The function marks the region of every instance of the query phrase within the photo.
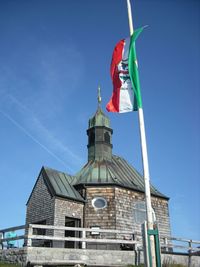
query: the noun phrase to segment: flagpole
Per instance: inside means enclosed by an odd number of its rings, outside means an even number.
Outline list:
[[[139,121],[140,133],[141,145],[143,164],[144,179],[145,185],[145,194],[147,213],[147,218],[148,228],[152,228],[153,224],[152,212],[151,208],[151,204],[150,185],[150,179],[149,170],[148,157],[146,141],[145,126],[144,122],[144,118],[143,109],[141,108],[138,109]],[[127,0],[128,14],[130,31],[130,35],[132,35],[134,31],[133,29],[132,14],[131,9],[130,0]]]
[[[138,111],[139,123],[140,132],[141,146],[142,156],[143,166],[143,170],[145,189],[145,199],[146,205],[147,223],[148,229],[153,229],[153,218],[151,202],[150,183],[149,167],[148,160],[148,156],[146,140],[145,128],[144,119],[143,109],[139,107]],[[132,16],[130,0],[127,0],[128,18],[129,22],[130,34],[131,35],[134,33]],[[153,265],[151,266],[156,266],[155,254],[154,245],[152,241],[151,243],[151,247],[152,261]]]

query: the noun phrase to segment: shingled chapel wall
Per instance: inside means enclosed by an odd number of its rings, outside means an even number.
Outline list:
[[[29,200],[27,204],[26,223],[26,224],[35,223],[46,220],[46,224],[51,225],[53,225],[54,219],[54,199],[51,195],[46,185],[42,176],[42,174],[41,173],[32,192]]]
[[[115,213],[115,189],[111,187],[101,187],[99,188],[96,187],[92,188],[87,188],[87,202],[85,205],[85,228],[89,228],[93,226],[98,226],[103,229],[115,229],[116,220]],[[107,206],[103,209],[95,209],[92,204],[92,200],[97,197],[101,197],[105,198],[107,202]]]
[[[135,221],[134,214],[134,210],[137,203],[145,202],[144,193],[134,191],[122,188],[114,187],[95,187],[93,188],[87,188],[87,202],[85,208],[85,227],[99,226],[100,228],[107,229],[129,230],[132,231],[141,232],[141,224]],[[168,200],[166,199],[152,196],[152,206],[154,210],[156,218],[156,221],[159,227],[160,235],[170,236],[170,226],[168,204]],[[104,197],[107,201],[107,207],[103,209],[95,209],[92,204],[92,200],[96,197]]]
[[[85,205],[85,213],[84,219],[86,228],[97,227],[101,228],[102,229],[116,229],[115,202],[115,191],[114,187],[98,187],[100,188],[95,187],[91,188],[92,187],[88,187],[86,191],[86,195],[87,201]],[[113,244],[104,244],[88,243],[86,248],[105,249],[117,249],[118,245]],[[107,201],[107,205],[105,208],[101,209],[95,209],[93,205],[92,204],[92,200],[97,197],[101,197],[103,198]],[[93,235],[92,233],[88,233],[87,235],[88,237],[97,238],[116,238],[116,234],[101,233],[98,235]]]
[[[136,206],[136,203],[139,203],[144,202],[145,198],[144,197],[144,193],[142,193],[126,189],[120,188],[116,188],[115,190],[116,204],[116,229],[125,229],[138,232],[141,232],[141,225],[136,222],[134,216],[134,210]],[[152,196],[151,200],[152,202],[152,207],[154,210],[156,218],[156,221],[158,224],[160,235],[170,236],[171,233],[170,230],[169,212],[168,207],[168,200],[161,198]]]
[[[76,219],[80,219],[81,223],[83,222],[83,203],[76,202],[69,199],[65,199],[57,197],[52,197],[43,178],[41,173],[34,187],[29,200],[27,204],[26,224],[42,224],[60,226],[65,226],[66,217]],[[47,242],[44,243],[48,246],[63,247],[65,243],[61,242]],[[65,231],[54,230],[54,235],[64,237]],[[41,246],[45,245],[38,241],[33,241],[33,245]],[[51,235],[53,234],[52,230],[42,230],[47,235]]]
[[[54,221],[54,202],[55,200],[50,193],[44,181],[42,174],[41,173],[34,187],[30,197],[27,204],[26,221],[26,225],[31,224],[40,224],[53,225]],[[51,246],[51,241],[40,241],[34,240],[33,242],[33,246],[44,246]],[[50,230],[41,230],[39,231],[43,233],[39,233],[37,229],[34,233],[37,234],[43,234],[52,235],[52,231]]]
[[[168,201],[165,199],[160,198],[156,197],[152,197],[152,206],[155,212],[156,216],[156,220],[159,228],[159,232],[160,236],[171,236],[170,220],[169,213]]]

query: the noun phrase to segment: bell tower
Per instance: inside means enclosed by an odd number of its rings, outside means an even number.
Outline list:
[[[100,86],[98,89],[98,106],[97,110],[95,114],[92,118],[89,119],[89,126],[87,131],[88,139],[88,161],[95,160],[100,161],[104,159],[109,160],[113,159],[112,158],[112,142],[111,144],[113,130],[110,127],[110,121],[108,117],[104,114],[101,108],[101,99]]]

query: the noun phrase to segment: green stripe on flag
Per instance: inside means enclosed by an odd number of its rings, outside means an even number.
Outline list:
[[[144,27],[141,27],[134,32],[130,39],[129,57],[128,61],[129,73],[131,80],[134,93],[134,99],[136,99],[136,105],[134,102],[134,110],[138,110],[138,108],[142,108],[142,102],[140,88],[139,74],[138,72],[137,59],[136,54],[135,41],[142,31]]]

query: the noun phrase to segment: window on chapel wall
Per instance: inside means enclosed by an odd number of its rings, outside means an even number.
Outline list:
[[[110,136],[108,132],[107,131],[104,135],[104,140],[106,143],[110,143]]]
[[[96,209],[103,209],[107,207],[107,202],[105,198],[101,197],[94,197],[96,198],[92,199],[92,206]]]
[[[94,145],[95,141],[95,133],[93,132],[92,131],[89,135],[89,145]]]
[[[134,222],[138,224],[143,224],[146,219],[146,206],[144,201],[140,201],[134,204],[133,213]],[[156,220],[156,218],[154,210],[152,208],[153,221],[155,222]]]

